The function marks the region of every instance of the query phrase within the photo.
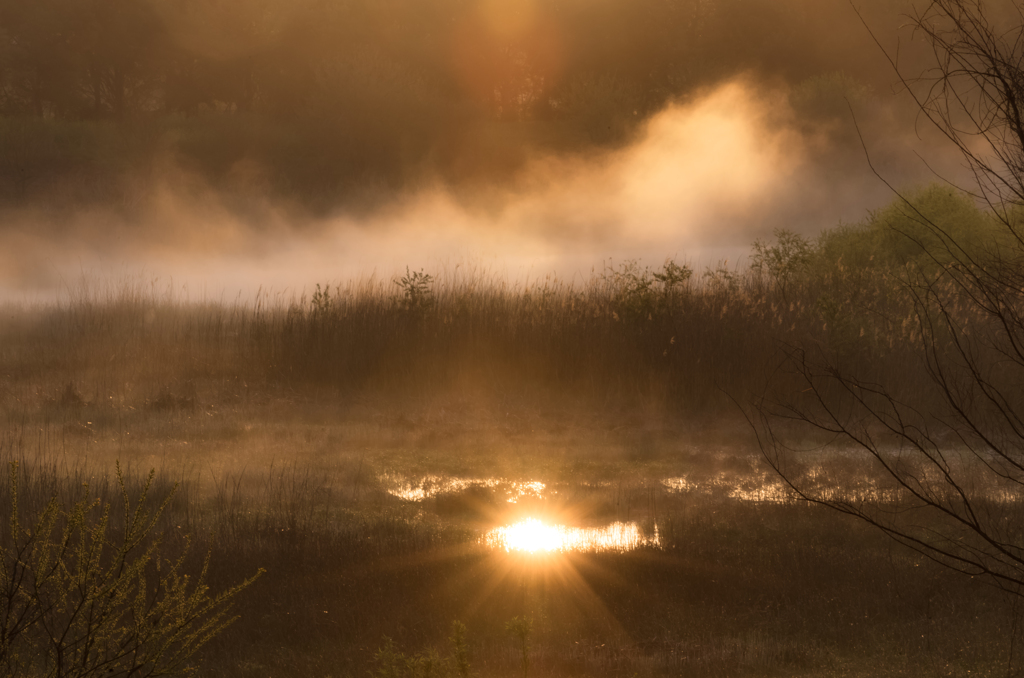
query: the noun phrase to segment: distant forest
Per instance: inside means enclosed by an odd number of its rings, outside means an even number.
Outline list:
[[[666,104],[739,73],[764,82],[824,89],[804,97],[806,116],[841,115],[850,89],[885,88],[894,78],[847,2],[837,0],[195,0],[0,0],[0,202],[28,204],[44,198],[77,206],[82,201],[131,202],[140,185],[173,167],[218,188],[290,196],[313,208],[330,208],[341,197],[435,180],[457,185],[510,177],[533,151],[574,152],[623,143],[639,123]],[[870,0],[860,3],[866,19],[885,31],[893,31],[902,2]]]

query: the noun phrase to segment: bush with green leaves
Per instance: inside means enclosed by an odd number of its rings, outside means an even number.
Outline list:
[[[198,650],[231,623],[230,602],[263,572],[213,596],[206,583],[209,556],[195,577],[186,573],[187,543],[174,560],[165,557],[156,527],[171,495],[154,509],[147,497],[156,473],[151,472],[135,501],[131,501],[121,469],[117,466],[117,481],[121,497],[120,512],[115,512],[116,504],[92,497],[88,485],[70,505],[54,496],[34,518],[20,515],[18,463],[10,464],[8,513],[0,548],[0,674],[7,676],[39,676],[67,678],[187,675],[196,669],[190,662]]]
[[[938,273],[942,268],[963,257],[972,260],[982,259],[999,249],[1013,246],[993,214],[982,210],[971,196],[941,184],[932,184],[903,194],[886,206],[873,212],[862,223],[840,226],[823,232],[813,250],[814,265],[820,268],[833,268],[838,264],[863,271],[869,275],[900,269],[910,265],[930,274]]]

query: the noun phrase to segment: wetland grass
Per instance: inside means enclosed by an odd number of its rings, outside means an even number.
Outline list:
[[[305,299],[262,295],[251,303],[205,303],[136,283],[74,289],[49,306],[5,306],[0,331],[0,460],[21,463],[25,507],[40,506],[53,496],[71,499],[85,480],[99,497],[111,492],[114,463],[120,461],[130,485],[156,467],[155,491],[180,485],[156,526],[171,552],[190,534],[194,553],[211,553],[209,585],[223,590],[263,567],[267,573],[236,601],[237,623],[205,647],[201,676],[366,676],[388,637],[406,658],[443,656],[453,620],[465,623],[465,656],[477,676],[528,676],[1005,675],[1021,669],[1013,649],[1020,611],[980,581],[955,575],[836,514],[791,500],[766,471],[734,401],[762,391],[779,342],[809,343],[927,398],[928,383],[884,271],[846,270],[829,251],[872,250],[871,224],[854,239],[848,231],[823,238],[783,285],[766,269],[714,269],[692,276],[672,261],[650,270],[634,263],[607,269],[578,284],[549,278],[517,286],[478,271],[324,286]],[[537,555],[487,545],[487,531],[531,518],[576,529],[634,525],[644,538],[628,549],[560,549]],[[863,501],[892,500],[857,463],[843,461],[826,480]],[[522,641],[505,631],[510,619],[532,619],[525,664]]]
[[[687,471],[697,489],[705,479],[737,487],[755,478],[753,453],[739,448],[705,458],[659,441],[651,459],[638,469],[621,447],[610,466],[632,471],[631,480],[609,484],[600,465],[583,471],[572,459],[580,450],[535,449],[537,468],[571,467],[549,483],[553,505],[563,513],[576,506],[578,519],[605,524],[626,516],[648,526],[656,517],[659,543],[625,551],[567,552],[543,556],[488,547],[477,516],[451,512],[436,496],[413,501],[391,495],[375,474],[404,458],[396,449],[323,451],[319,462],[217,470],[177,469],[173,460],[156,476],[161,487],[182,483],[159,525],[170,549],[189,533],[195,554],[211,551],[210,585],[217,589],[262,566],[267,573],[236,601],[237,622],[205,649],[202,675],[366,675],[388,636],[408,658],[444,652],[452,620],[464,622],[471,669],[478,675],[522,675],[522,649],[504,627],[511,618],[532,618],[528,675],[820,675],[821,671],[852,675],[942,674],[1005,675],[1016,611],[989,586],[954,575],[894,546],[879,534],[827,511],[799,503],[748,501],[723,490],[676,491],[658,481],[664,472]],[[48,463],[25,469],[26,496],[43,500],[53,493],[71,493],[84,477],[101,491],[110,471],[53,448]],[[33,455],[9,441],[4,455],[40,458],[38,447]],[[466,474],[482,477],[490,461],[482,454]],[[351,490],[362,465],[361,492]],[[451,503],[467,488],[451,492]]]

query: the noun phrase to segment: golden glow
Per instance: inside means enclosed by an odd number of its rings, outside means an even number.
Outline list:
[[[528,113],[530,107],[543,101],[559,82],[564,68],[564,41],[557,22],[542,9],[535,0],[480,0],[473,11],[468,13],[457,22],[449,39],[451,66],[463,89],[480,104],[491,108],[495,114],[508,118]]]
[[[683,492],[688,491],[694,488],[693,484],[687,480],[685,476],[681,476],[679,477],[674,477],[666,478],[661,481],[663,485],[671,491],[676,492]]]
[[[530,552],[559,550],[562,546],[562,540],[558,528],[546,525],[535,519],[528,519],[512,525],[497,529],[497,534],[507,550],[517,550]]]
[[[378,478],[385,490],[392,496],[409,501],[421,501],[442,494],[461,492],[473,487],[481,487],[494,490],[496,494],[505,494],[507,503],[517,503],[525,497],[542,498],[546,487],[545,483],[537,481],[512,481],[502,478],[457,478],[429,475],[416,480],[393,474],[383,474]]]
[[[518,503],[519,499],[526,497],[542,498],[546,485],[538,481],[532,481],[528,482],[514,482],[510,484],[508,503]]]
[[[538,11],[534,0],[482,0],[478,8],[481,17],[490,34],[496,38],[505,41],[517,39],[535,28],[538,18]]]
[[[745,477],[738,477],[723,473],[719,473],[701,483],[689,480],[684,476],[665,478],[660,482],[669,492],[678,493],[698,492],[706,494],[721,493],[735,500],[753,502],[784,503],[794,499],[793,495],[783,483],[763,473]]]
[[[548,552],[566,552],[627,551],[643,546],[660,546],[660,539],[656,526],[653,536],[648,537],[643,534],[636,523],[617,522],[603,527],[589,528],[568,527],[563,525],[548,525],[537,519],[529,518],[514,524],[491,529],[481,540],[492,548],[501,548],[508,552],[517,551],[529,553]]]

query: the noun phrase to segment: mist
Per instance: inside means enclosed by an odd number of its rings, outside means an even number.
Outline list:
[[[565,154],[536,153],[510,179],[465,191],[434,181],[428,187],[387,192],[387,199],[362,210],[337,209],[330,215],[309,216],[280,199],[264,198],[239,210],[210,185],[178,168],[163,168],[158,184],[130,213],[94,205],[59,214],[36,206],[7,211],[0,235],[3,291],[10,300],[45,296],[83,280],[136,279],[173,288],[185,298],[212,300],[250,299],[258,290],[295,297],[319,284],[372,276],[389,278],[407,268],[441,272],[461,266],[486,271],[512,283],[551,274],[567,279],[585,278],[608,262],[638,259],[655,265],[671,257],[701,267],[725,262],[739,266],[753,241],[783,228],[812,237],[842,222],[856,222],[894,197],[882,179],[898,187],[958,176],[957,159],[934,141],[898,130],[899,101],[860,101],[863,138],[853,135],[856,108],[828,122],[810,124],[799,116],[792,87],[769,88],[740,76],[672,102],[643,122],[621,147]]]
[[[927,64],[927,50],[899,27],[909,3],[783,2],[518,2],[268,3],[243,2],[199,8],[154,1],[87,11],[64,0],[47,0],[47,11],[29,12],[16,3],[0,3],[0,20],[11,39],[0,52],[0,289],[6,298],[43,298],[80,280],[157,279],[195,299],[250,298],[259,289],[296,296],[318,283],[422,269],[437,272],[465,265],[513,282],[550,274],[566,279],[585,278],[609,261],[682,259],[694,265],[740,265],[752,242],[783,228],[811,237],[838,224],[858,221],[894,197],[868,164],[896,188],[962,178],[958,159],[921,120],[882,50],[900,54],[900,68],[913,77]],[[55,44],[52,34],[75,36]]]

